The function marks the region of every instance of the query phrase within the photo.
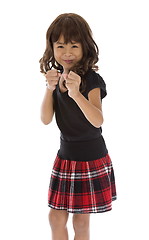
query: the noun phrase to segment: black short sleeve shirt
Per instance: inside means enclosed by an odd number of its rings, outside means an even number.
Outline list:
[[[102,136],[102,128],[97,128],[92,125],[86,118],[81,110],[73,99],[68,95],[68,91],[62,93],[59,88],[59,84],[57,86],[53,93],[55,114],[56,120],[56,121],[61,133],[61,138],[63,141],[70,142],[84,142],[91,141],[96,139],[100,139],[101,144],[102,152],[107,152],[107,151],[104,140]],[[106,86],[106,85],[102,77],[97,73],[91,70],[85,75],[86,86],[84,92],[82,93],[87,100],[88,98],[88,94],[92,89],[96,88],[100,88],[101,92],[101,100],[107,95]]]

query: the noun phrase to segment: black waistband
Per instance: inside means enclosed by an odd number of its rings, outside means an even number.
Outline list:
[[[89,140],[91,141],[85,141],[81,142],[75,141],[76,142],[70,141],[72,142],[66,141],[65,141],[61,139],[60,144],[60,148],[58,152],[58,156],[62,159],[68,160],[79,161],[89,161],[98,159],[104,157],[108,152],[106,147],[105,142],[102,136],[100,138]]]

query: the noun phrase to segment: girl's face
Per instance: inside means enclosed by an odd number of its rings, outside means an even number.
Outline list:
[[[65,72],[66,70],[68,71],[73,67],[81,60],[83,56],[83,52],[81,44],[82,43],[72,42],[65,44],[64,41],[64,37],[61,35],[58,40],[58,41],[53,43],[54,57],[57,62],[61,65],[63,66]]]

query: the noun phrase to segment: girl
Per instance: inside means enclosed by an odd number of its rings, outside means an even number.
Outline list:
[[[79,15],[70,13],[72,14],[62,14],[55,19],[47,30],[46,39],[46,49],[43,56],[40,60],[40,64],[41,72],[45,74],[47,85],[46,91],[41,108],[41,119],[44,124],[49,124],[52,119],[55,112],[56,121],[61,133],[60,138],[60,147],[55,160],[52,172],[49,189],[48,202],[50,208],[49,219],[53,240],[68,240],[67,223],[69,213],[73,213],[73,225],[75,233],[75,240],[89,240],[89,222],[91,213],[99,213],[111,210],[111,201],[116,199],[116,192],[113,168],[111,161],[102,133],[103,116],[102,111],[102,99],[107,95],[105,82],[100,75],[96,72],[99,68],[95,65],[98,61],[98,48],[92,37],[92,33],[90,28],[86,21]]]

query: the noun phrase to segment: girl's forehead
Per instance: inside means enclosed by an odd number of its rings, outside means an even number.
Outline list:
[[[57,42],[59,42],[64,43],[65,41],[64,36],[61,34],[58,39]]]
[[[61,34],[58,39],[57,42],[59,43],[63,43],[63,45],[66,41],[64,37],[65,36]],[[76,43],[78,41],[73,40],[75,39],[70,39],[71,44],[72,43]]]

